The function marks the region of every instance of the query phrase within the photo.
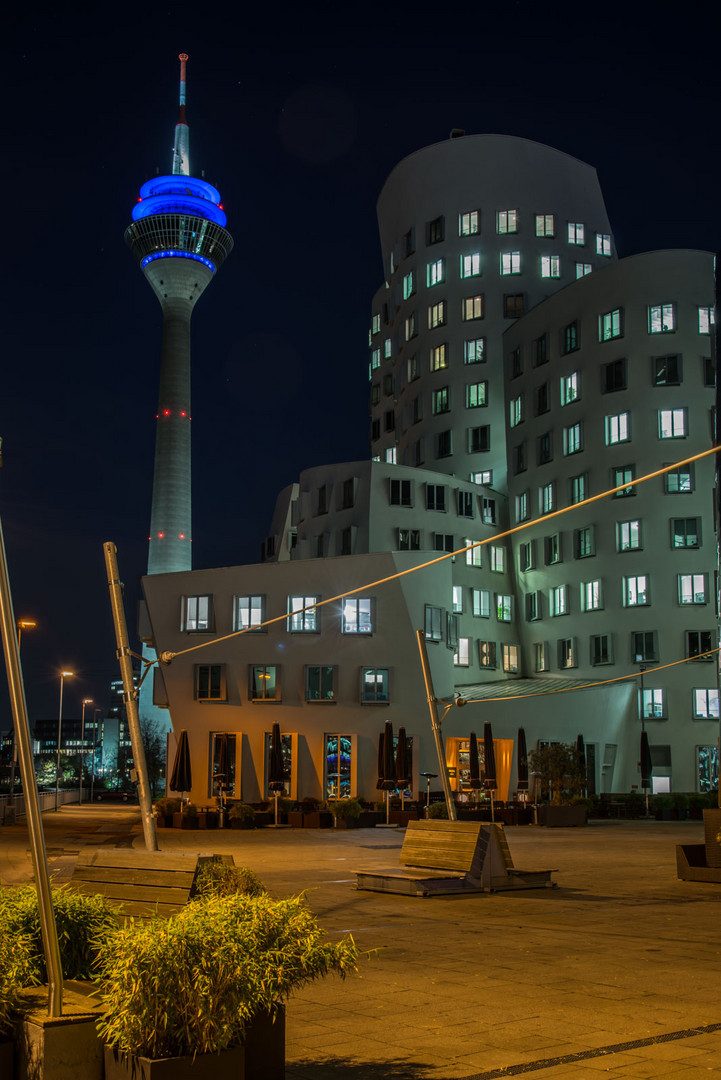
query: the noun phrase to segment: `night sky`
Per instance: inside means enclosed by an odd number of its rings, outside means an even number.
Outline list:
[[[122,239],[141,182],[169,170],[178,94],[178,52],[187,50],[191,169],[220,187],[236,248],[198,305],[193,321],[193,549],[196,568],[256,561],[278,491],[307,466],[368,457],[367,340],[371,297],[383,280],[374,207],[383,182],[398,160],[462,127],[470,133],[504,133],[542,141],[593,164],[598,171],[620,255],[665,247],[720,248],[717,18],[696,7],[513,2],[295,5],[208,5],[58,5],[4,18],[3,328],[0,500],[16,615],[36,618],[39,627],[22,639],[30,718],[56,715],[61,666],[80,676],[66,687],[66,716],[78,715],[82,696],[104,707],[117,666],[102,552],[103,540],[117,543],[131,636],[147,552],[161,323],[160,308]],[[0,695],[0,730],[10,725],[5,686]]]

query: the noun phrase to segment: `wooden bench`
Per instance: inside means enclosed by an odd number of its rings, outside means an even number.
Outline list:
[[[402,868],[357,870],[357,889],[417,896],[424,896],[556,886],[550,879],[553,870],[525,870],[514,867],[502,825],[436,819],[409,822],[399,859]]]
[[[195,881],[198,869],[203,863],[222,858],[211,854],[184,854],[140,851],[118,848],[87,848],[80,851],[70,883],[71,887],[82,893],[102,895],[120,906],[125,915],[148,917],[173,914],[182,909],[195,892]]]

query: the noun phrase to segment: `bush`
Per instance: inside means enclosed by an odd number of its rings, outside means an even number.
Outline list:
[[[235,803],[231,808],[229,812],[229,818],[232,820],[240,821],[243,827],[253,828],[255,820],[255,811],[249,804],[242,803]]]
[[[552,805],[569,804],[573,798],[583,796],[584,783],[575,744],[559,743],[548,744],[529,753],[529,767],[537,776],[543,788],[550,789]]]
[[[181,800],[177,798],[165,797],[155,801],[154,806],[155,811],[160,816],[169,817],[181,810]]]
[[[214,860],[200,864],[195,880],[196,892],[193,899],[217,898],[237,895],[258,896],[266,894],[265,887],[259,877],[248,867],[238,867],[218,860]]]
[[[446,802],[439,801],[431,803],[428,809],[428,818],[433,819],[448,819],[448,812]]]
[[[256,1014],[273,1014],[296,987],[334,971],[343,976],[356,969],[358,954],[352,938],[329,944],[302,897],[273,902],[267,897],[235,896],[197,901],[169,920],[133,921],[115,930],[104,945],[100,965],[106,1011],[97,1024],[102,1038],[123,1053],[156,1058],[216,1052],[241,1043],[248,1021]]]
[[[11,935],[3,928],[0,937],[0,1041],[8,1041],[13,1033],[15,1014],[19,1004],[19,991],[26,986],[38,984],[40,965],[34,953],[32,936],[28,933]]]
[[[67,979],[93,979],[98,951],[108,933],[117,927],[119,920],[118,910],[102,896],[77,894],[65,888],[52,889],[52,899],[57,927],[63,976]],[[36,887],[28,886],[0,892],[0,941],[29,941],[29,949],[38,982],[46,982],[47,978]]]
[[[360,803],[357,799],[351,798],[346,799],[334,800],[329,800],[328,804],[328,808],[335,817],[343,819],[357,819],[361,816],[362,808]]]

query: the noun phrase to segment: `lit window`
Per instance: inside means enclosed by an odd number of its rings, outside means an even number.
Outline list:
[[[463,591],[461,586],[454,586],[452,588],[452,611],[455,613],[463,613]]]
[[[682,605],[700,605],[706,603],[706,574],[684,574],[678,575],[678,583],[679,603]]]
[[[622,552],[641,550],[642,546],[641,541],[641,535],[640,520],[616,522],[616,543],[617,551]]]
[[[612,488],[620,488],[615,494],[614,498],[619,498],[631,496],[636,494],[634,486],[624,486],[630,483],[635,477],[635,467],[632,465],[625,465],[614,468],[611,472],[611,484]]]
[[[467,321],[479,320],[483,318],[483,295],[475,295],[477,296],[465,297],[462,301],[462,320]]]
[[[665,703],[665,696],[663,688],[644,688],[641,702],[642,716],[647,719],[662,719],[666,716]]]
[[[314,633],[318,631],[318,621],[317,610],[315,606],[318,600],[318,596],[288,596],[287,601],[287,609],[289,617],[287,621],[287,628],[289,632],[305,632]]]
[[[620,414],[605,416],[605,439],[606,445],[612,445],[630,440],[630,413],[626,412]]]
[[[529,515],[529,495],[528,491],[525,491],[515,497],[515,512],[516,522],[519,523],[528,519]]]
[[[461,256],[461,265],[460,274],[461,278],[467,278],[481,275],[481,254],[477,252],[475,253],[467,254]]]
[[[540,513],[545,514],[552,512],[555,507],[555,498],[554,483],[551,482],[539,488],[539,509]]]
[[[600,579],[587,582],[582,582],[580,586],[581,602],[581,610],[585,612],[599,610],[602,608],[602,587]]]
[[[691,518],[677,518],[671,519],[671,539],[673,548],[696,548],[700,546],[700,542],[699,519],[695,517]]]
[[[447,345],[444,343],[434,347],[430,351],[430,370],[435,371],[444,369],[448,366],[447,351]]]
[[[249,630],[260,627],[265,617],[265,597],[261,595],[235,596],[234,625],[234,630]]]
[[[694,718],[701,719],[719,719],[719,690],[710,688],[708,689],[693,689],[693,712]]]
[[[306,702],[330,701],[336,701],[336,668],[331,665],[305,666],[305,698]]]
[[[652,334],[672,332],[676,329],[675,322],[675,312],[673,303],[668,304],[654,305],[648,306],[648,331]]]
[[[553,617],[568,614],[568,608],[567,585],[553,586],[549,591],[549,615]]]
[[[649,578],[648,575],[638,575],[623,578],[623,603],[625,607],[645,606],[650,603]]]
[[[496,525],[496,501],[495,499],[483,496],[481,499],[481,514],[483,522],[489,524]]]
[[[518,673],[518,646],[510,644],[503,644],[502,649],[502,658],[503,670],[508,673]]]
[[[588,496],[588,491],[587,474],[583,473],[570,478],[570,503],[574,505],[584,501]]]
[[[484,381],[479,383],[469,384],[466,387],[466,408],[472,408],[483,407],[487,405],[487,393],[488,383]]]
[[[598,255],[609,256],[611,255],[611,238],[609,234],[602,234],[596,233],[596,252]]]
[[[370,634],[373,630],[372,608],[373,602],[371,598],[345,598],[342,603],[342,633],[351,634]]]
[[[276,665],[250,665],[249,694],[250,699],[255,702],[266,701],[281,701],[280,684],[280,668]]]
[[[433,329],[446,324],[447,320],[447,305],[445,299],[428,307],[428,329]]]
[[[457,649],[453,657],[454,666],[461,667],[467,667],[470,663],[470,639],[466,637],[458,637]]]
[[[568,222],[568,244],[580,246],[585,243],[585,231],[583,223],[574,223]]]
[[[459,214],[459,236],[465,236],[476,235],[480,233],[480,210],[473,210]]]
[[[501,573],[505,572],[505,548],[501,546],[492,545],[490,555],[490,567],[491,571]]]
[[[487,590],[474,589],[471,590],[472,602],[472,613],[474,617],[486,618],[490,618],[490,592]]]
[[[443,387],[436,390],[432,391],[431,395],[432,413],[435,415],[449,411],[450,407],[449,402],[449,391],[448,387]]]
[[[424,623],[425,627],[424,634],[426,640],[431,641],[438,642],[442,640],[443,632],[443,610],[439,607],[429,605],[425,605],[424,612]]]
[[[541,672],[548,671],[550,667],[549,648],[547,642],[536,642],[533,647],[534,651],[535,667],[536,672]]]
[[[646,632],[632,632],[631,637],[631,654],[633,662],[637,663],[642,662],[656,661],[658,657],[657,640],[655,631],[648,631]]]
[[[405,301],[412,296],[416,291],[415,278],[415,272],[411,269],[403,278],[403,297]]]
[[[536,237],[554,237],[555,233],[554,222],[554,214],[537,214],[535,217]]]
[[[590,639],[590,659],[593,666],[605,665],[613,663],[612,640],[611,634],[602,634],[600,635],[592,635]]]
[[[464,364],[473,364],[486,361],[486,342],[485,338],[478,338],[476,339],[469,339],[464,342]]]
[[[520,251],[514,251],[501,253],[501,260],[500,271],[503,276],[521,274],[521,255]]]
[[[577,667],[577,650],[575,637],[567,639],[560,639],[557,641],[558,659],[558,665],[560,669],[567,669]]]
[[[195,700],[202,701],[227,701],[227,696],[225,672],[225,665],[219,664],[206,665],[195,665]]]
[[[445,281],[445,260],[441,258],[427,264],[427,287],[433,287]]]
[[[577,280],[591,273],[593,268],[591,263],[575,262],[575,276]]]
[[[653,384],[657,386],[681,385],[681,359],[679,355],[674,354],[666,356],[653,358]]]
[[[361,702],[366,703],[387,703],[389,699],[389,669],[383,668],[361,668]]]
[[[598,316],[599,332],[599,341],[608,341],[622,336],[622,312],[620,308],[602,314]]]
[[[687,436],[687,414],[685,408],[659,410],[658,414],[659,432],[659,438],[665,439],[681,438]]]
[[[496,220],[497,228],[497,232],[501,234],[516,233],[518,226],[518,210],[504,210],[498,212]]]
[[[566,457],[581,452],[583,448],[582,437],[582,426],[580,422],[563,429],[563,452]]]
[[[200,595],[183,597],[183,615],[181,629],[187,632],[212,632],[214,628],[213,609],[213,595]]]
[[[466,538],[464,542],[466,547],[466,565],[481,568],[482,548],[478,542],[471,539]]]
[[[541,256],[541,278],[560,278],[560,256]]]
[[[393,464],[397,464],[397,447],[390,447],[385,449],[384,459],[385,463]],[[347,528],[344,532],[344,537],[348,536],[348,544],[344,544],[344,550],[340,553],[345,554],[351,554],[350,545],[351,530]]]
[[[668,471],[665,475],[665,479],[664,484],[666,493],[672,494],[685,493],[691,493],[694,489],[693,465],[689,464]]]
[[[471,482],[481,485],[492,485],[493,481],[493,474],[492,470],[485,470],[483,471],[471,473],[470,478]]]
[[[498,622],[512,622],[512,596],[504,594],[496,594],[496,614]]]
[[[569,375],[561,377],[560,384],[560,395],[561,405],[565,406],[579,400],[580,396],[580,372],[574,372]]]
[[[497,665],[496,654],[496,642],[479,640],[479,663],[481,667],[495,669]]]
[[[386,338],[384,341],[384,358],[388,359],[392,357],[392,343],[390,338]]]
[[[522,423],[524,418],[524,398],[522,394],[509,401],[509,424],[512,429]]]
[[[548,536],[544,538],[544,560],[546,565],[552,565],[561,562],[561,536],[557,533]]]
[[[379,333],[381,328],[381,318],[379,313],[377,314],[373,314],[372,319],[372,329],[371,331],[373,335]]]
[[[712,307],[698,307],[698,332],[704,334],[709,334],[711,326],[715,325],[715,309]]]
[[[371,357],[371,369],[375,370],[379,368],[381,363],[381,355],[380,348],[376,348],[372,350]]]

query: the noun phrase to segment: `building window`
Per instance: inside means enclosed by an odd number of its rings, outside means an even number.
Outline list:
[[[351,784],[353,739],[350,735],[332,734],[325,734],[324,739],[324,762],[323,795],[325,799],[337,800],[350,797],[352,793]]]
[[[483,304],[483,296],[479,294],[477,295],[463,298],[462,303],[462,320],[467,321],[480,320],[484,317]]]
[[[448,412],[450,408],[449,401],[449,391],[448,386],[432,391],[431,395],[432,413],[435,415],[442,413]]]
[[[512,429],[524,421],[524,395],[520,394],[509,402],[509,425]]]
[[[533,341],[533,363],[534,367],[542,366],[547,363],[549,358],[548,349],[548,335],[544,334]]]
[[[493,482],[493,470],[483,470],[478,472],[472,472],[469,477],[471,482],[478,485],[486,485],[491,486]]]
[[[642,716],[647,719],[662,719],[666,717],[665,694],[663,688],[644,688],[642,696],[641,705]]]
[[[397,447],[393,446],[385,449],[384,459],[385,463],[393,464],[397,464]],[[346,552],[342,552],[349,555],[350,551]]]
[[[443,609],[432,605],[425,605],[424,610],[424,635],[426,641],[441,642],[443,635]]]
[[[620,488],[615,493],[615,498],[620,498],[636,495],[635,486],[623,486],[629,484],[635,477],[635,465],[626,465],[613,468],[611,475],[611,483],[613,488]]]
[[[287,620],[287,631],[295,633],[316,633],[319,629],[319,619],[315,605],[318,600],[318,596],[287,596],[287,611],[289,616]]]
[[[707,689],[693,689],[693,714],[695,719],[719,719],[719,691],[716,689],[709,688]]]
[[[487,393],[488,387],[488,383],[485,381],[466,385],[466,408],[475,408],[488,406],[488,397]]]
[[[222,702],[227,701],[227,695],[225,669],[225,664],[203,664],[195,666],[195,700],[203,702],[215,701]]]
[[[486,338],[477,338],[475,339],[468,339],[464,341],[464,364],[474,364],[486,361]]]
[[[568,353],[575,351],[579,348],[579,325],[576,320],[565,327],[563,335],[564,353]]]
[[[627,385],[626,359],[620,359],[603,365],[601,371],[602,377],[602,393],[610,393],[625,389]]]
[[[505,594],[496,594],[496,614],[498,622],[512,622],[512,599],[511,595]]]
[[[415,272],[413,269],[403,276],[403,299],[406,300],[416,293]]]
[[[361,668],[361,703],[389,703],[389,668]]]
[[[611,238],[609,234],[602,234],[596,233],[596,254],[610,257],[612,253],[611,248]]]
[[[373,419],[371,425],[371,441],[377,441],[380,437],[380,419]]]
[[[566,406],[580,399],[580,372],[574,372],[569,375],[561,377],[560,384],[560,397],[561,405]]]
[[[590,274],[593,268],[591,263],[577,262],[575,264],[575,277],[577,280]]]
[[[568,589],[566,585],[552,587],[549,591],[549,616],[554,617],[564,615],[569,613],[568,602]]]
[[[605,439],[606,445],[612,445],[630,440],[630,412],[624,412],[619,414],[605,416]]]
[[[503,302],[503,312],[505,318],[520,318],[525,313],[525,301],[524,294],[505,294]]]
[[[379,368],[381,363],[381,357],[380,348],[374,348],[371,353],[371,370],[375,370]]]
[[[616,523],[616,547],[618,552],[636,551],[642,549],[640,520],[621,521]]]
[[[560,278],[560,256],[541,256],[541,278]]]
[[[575,638],[568,638],[566,639],[559,639],[557,643],[558,667],[563,670],[573,668],[577,666],[577,651]]]
[[[649,575],[640,575],[625,577],[623,579],[623,604],[625,607],[648,606],[650,602]]]
[[[433,287],[445,281],[445,259],[439,258],[427,264],[427,287]]]
[[[501,252],[500,261],[500,272],[502,276],[517,275],[521,273],[521,251]]]
[[[438,459],[447,457],[452,455],[452,431],[449,429],[436,434],[436,458]]]
[[[452,609],[453,613],[459,614],[463,612],[463,590],[461,586],[454,585],[452,588]]]
[[[525,441],[515,446],[513,452],[514,468],[514,472],[516,475],[526,470],[527,466],[527,445]]]
[[[491,545],[490,554],[490,568],[492,572],[503,573],[505,572],[505,547],[496,545]]]
[[[552,460],[553,456],[552,449],[552,442],[551,431],[544,433],[537,438],[537,464],[540,465],[548,463]]]
[[[554,237],[555,233],[554,218],[554,214],[537,214],[535,217],[536,237]]]
[[[523,360],[521,348],[519,345],[508,354],[509,373],[511,380],[519,376],[523,373]]]
[[[446,645],[449,650],[455,652],[458,646],[459,630],[459,616],[448,612],[446,614]]]
[[[712,307],[698,307],[698,332],[702,334],[709,334],[711,326],[715,325],[715,309]]]
[[[412,480],[406,480],[390,479],[389,484],[389,501],[391,505],[395,505],[409,507],[413,506],[412,495]]]
[[[420,530],[398,528],[398,550],[420,550],[421,545],[420,538]]]
[[[380,384],[373,384],[371,388],[371,404],[375,405],[379,404],[380,400]]]
[[[518,673],[518,646],[511,644],[502,644],[502,658],[503,670],[507,673]]]
[[[250,673],[249,696],[253,702],[269,701],[280,701],[280,668],[276,665],[250,665]]]
[[[552,565],[562,562],[561,547],[561,535],[557,533],[548,536],[544,538],[544,560],[546,565]]]
[[[570,478],[570,500],[571,504],[576,504],[584,501],[588,496],[588,489],[587,474],[583,473]]]
[[[572,245],[581,246],[585,244],[585,231],[584,224],[580,223],[574,223],[568,222],[568,243]]]
[[[672,494],[685,493],[691,493],[694,489],[694,480],[693,465],[689,464],[668,471],[665,475],[665,479],[664,484],[666,493]]]
[[[321,701],[332,702],[336,701],[336,676],[337,668],[332,665],[306,666],[305,671],[305,702],[317,702]]]
[[[652,334],[672,332],[676,329],[675,308],[673,302],[668,304],[652,305],[648,307],[648,332]]]
[[[468,667],[470,663],[470,638],[466,637],[459,637],[456,651],[453,657],[453,664],[457,667]]]
[[[447,323],[447,305],[445,299],[428,307],[428,329],[434,329]]]
[[[591,525],[574,530],[574,558],[579,559],[595,556],[595,527]]]
[[[372,615],[373,603],[373,598],[345,598],[342,603],[342,622],[341,629],[343,634],[369,634],[373,632],[373,619]]]
[[[426,509],[446,512],[445,486],[441,485],[426,484]]]
[[[685,408],[658,410],[659,439],[665,439],[684,438],[688,433],[687,426],[687,410]]]
[[[481,516],[484,523],[495,525],[496,523],[496,499],[483,496],[481,499]]]
[[[447,353],[447,345],[444,343],[430,349],[430,369],[432,372],[444,369],[448,366]]]
[[[631,635],[631,648],[632,662],[636,663],[645,662],[655,662],[658,658],[656,631],[647,631],[645,632],[633,632]]]
[[[601,634],[590,636],[590,661],[593,666],[599,666],[613,663],[612,638],[612,634]]]
[[[681,374],[681,357],[676,354],[653,358],[652,366],[653,384],[656,386],[680,385],[682,381]]]
[[[602,589],[602,584],[600,579],[596,579],[591,581],[581,583],[580,588],[581,610],[585,612],[601,610],[603,606]]]
[[[685,655],[689,658],[697,658],[698,660],[709,661],[713,659],[712,655],[707,655],[714,649],[714,634],[710,631],[701,631],[691,630],[685,632]]]
[[[716,366],[711,357],[702,357],[703,371],[703,383],[704,387],[715,387],[716,383]]]
[[[563,429],[563,452],[566,457],[581,452],[583,448],[582,429],[582,424],[579,422]]]
[[[465,236],[478,235],[480,232],[480,210],[473,210],[471,211],[463,212],[459,214],[459,236]]]
[[[529,492],[526,490],[515,497],[515,519],[517,523],[527,520],[530,514],[529,503]]]
[[[182,603],[182,612],[181,629],[188,633],[199,632],[214,632],[214,623],[213,600],[212,595],[184,596]]]
[[[496,651],[496,642],[490,641],[479,640],[479,661],[480,667],[484,668],[495,669],[497,666]]]
[[[699,530],[700,518],[677,518],[671,519],[671,546],[674,548],[698,548],[700,545],[700,528]]]
[[[460,265],[460,275],[462,279],[481,275],[481,256],[479,252],[467,254],[461,256]]]
[[[599,315],[598,319],[599,341],[603,342],[621,337],[623,332],[622,329],[622,309],[618,308]]]
[[[678,575],[678,587],[679,603],[682,605],[700,605],[706,603],[706,574],[702,573],[700,574],[682,574]]]
[[[381,326],[381,322],[380,313],[372,314],[372,324],[371,333],[374,335],[380,332]]]
[[[459,516],[470,518],[474,517],[473,501],[473,496],[472,492],[457,490],[457,512]]]
[[[525,596],[525,607],[526,621],[538,621],[541,617],[541,595],[540,591],[529,592]]]
[[[519,549],[519,568],[521,572],[527,572],[535,568],[535,541],[532,540],[525,543],[520,544]]]
[[[697,746],[696,751],[697,782],[699,792],[709,793],[717,791],[719,783],[719,751],[718,744],[713,745]]]
[[[544,514],[551,513],[555,508],[555,485],[553,481],[539,488],[539,513]]]
[[[518,211],[515,209],[511,210],[506,210],[498,211],[496,217],[496,226],[498,234],[503,234],[516,233],[518,230]]]
[[[466,553],[466,565],[471,567],[480,568],[482,564],[482,547],[479,542],[466,537],[465,541]]]
[[[407,360],[407,378],[409,383],[419,378],[421,373],[419,361],[417,353],[413,353]]]
[[[427,244],[432,245],[443,241],[445,232],[444,225],[444,217],[440,216],[427,223]]]
[[[413,310],[405,320],[404,329],[405,327],[405,341],[407,342],[418,335],[417,312]]]
[[[384,358],[389,360],[392,356],[392,343],[390,338],[386,338],[384,341]]]
[[[490,451],[490,427],[488,424],[468,429],[468,453],[478,453]]]
[[[384,416],[384,432],[390,432],[395,430],[395,414],[392,409],[385,411]]]
[[[544,672],[550,669],[549,647],[547,642],[538,642],[533,645],[534,653],[534,666],[536,672]]]
[[[549,382],[544,382],[537,387],[535,391],[535,409],[536,415],[542,415],[549,411],[550,407],[549,392]]]
[[[260,628],[265,616],[265,595],[254,595],[252,596],[235,596],[234,601],[234,630],[251,630]]]
[[[490,618],[490,591],[473,588],[471,591],[472,603],[472,613],[474,617],[486,618]]]

